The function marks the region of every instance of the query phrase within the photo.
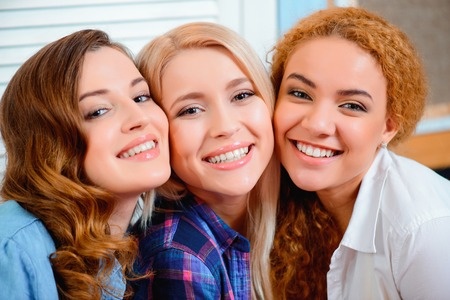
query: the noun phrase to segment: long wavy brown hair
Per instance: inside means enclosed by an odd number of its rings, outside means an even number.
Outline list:
[[[117,259],[123,267],[124,275],[129,273],[137,250],[136,240],[129,236],[121,238],[111,236],[108,221],[114,209],[116,198],[106,191],[96,186],[87,178],[83,165],[87,148],[86,139],[81,126],[82,117],[78,105],[78,84],[85,53],[104,47],[111,47],[129,55],[127,50],[118,44],[112,43],[104,32],[96,30],[82,30],[55,41],[40,50],[23,64],[10,81],[2,97],[0,105],[0,127],[7,154],[7,163],[1,191],[2,199],[13,199],[43,222],[55,242],[56,250],[50,257],[60,299],[100,299],[103,293],[112,293],[107,284],[109,275]]]
[[[395,121],[399,130],[389,144],[394,145],[405,139],[412,133],[424,110],[427,89],[424,71],[419,56],[405,33],[379,16],[360,8],[349,7],[345,8],[332,8],[319,11],[299,21],[278,42],[274,48],[271,76],[277,94],[284,74],[284,69],[292,53],[299,44],[318,37],[337,36],[352,42],[371,55],[378,63],[387,81],[387,112]],[[317,198],[316,194],[302,191],[293,184],[286,172],[283,171],[280,206],[274,248],[271,255],[272,269],[271,273],[274,295],[280,299],[327,299],[326,277],[332,253],[336,249],[343,234]]]

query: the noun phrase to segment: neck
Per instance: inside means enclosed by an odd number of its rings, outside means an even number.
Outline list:
[[[343,190],[323,191],[317,192],[318,197],[325,208],[333,217],[337,223],[342,233],[346,231],[351,217],[358,193],[359,189],[359,184],[357,187],[348,191]]]
[[[116,202],[116,206],[113,213],[110,217],[108,222],[111,230],[111,235],[119,235],[123,236],[125,233],[128,227],[135,208],[138,200],[138,198],[134,197],[130,199],[120,199]]]
[[[245,236],[246,236],[246,231],[247,201],[248,195],[241,196],[217,197],[213,198],[209,197],[201,197],[196,195],[197,198],[208,204],[215,213],[229,226],[236,231]]]

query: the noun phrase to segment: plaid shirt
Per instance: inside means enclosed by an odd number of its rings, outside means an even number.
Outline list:
[[[156,207],[164,208],[165,212],[155,213],[152,219],[152,225],[140,239],[140,258],[136,265],[136,271],[141,274],[152,270],[153,274],[150,279],[142,280],[135,283],[135,299],[239,299],[246,300],[251,298],[250,262],[250,245],[248,240],[225,224],[213,211],[210,207],[203,203],[199,203],[189,196],[179,202],[159,200]]]

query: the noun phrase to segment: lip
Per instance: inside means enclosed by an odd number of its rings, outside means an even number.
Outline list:
[[[158,149],[158,140],[155,135],[151,134],[147,134],[147,135],[140,136],[133,140],[121,149],[117,155],[118,158],[121,158],[121,155],[124,153],[137,146],[147,142],[155,142],[155,147],[149,151],[153,150]],[[148,151],[143,152],[144,153]]]

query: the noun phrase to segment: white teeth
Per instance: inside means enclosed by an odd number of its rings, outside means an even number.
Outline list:
[[[155,148],[155,142],[153,141],[149,141],[142,144],[136,146],[121,154],[120,157],[121,158],[128,158],[145,151]]]
[[[237,160],[247,155],[248,151],[248,147],[244,147],[242,148],[233,150],[233,151],[228,152],[212,157],[207,158],[207,161],[214,164],[221,163],[229,162]]]
[[[328,150],[316,147],[314,147],[310,145],[305,145],[299,142],[298,141],[296,145],[298,150],[304,153],[309,156],[318,158],[321,157],[329,157],[334,156],[335,152],[331,150],[328,149]]]
[[[313,152],[313,156],[316,157],[320,157],[321,151],[320,149],[316,148],[315,148]]]

